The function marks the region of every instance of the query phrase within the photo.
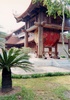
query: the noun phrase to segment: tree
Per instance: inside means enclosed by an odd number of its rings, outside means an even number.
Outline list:
[[[0,67],[2,70],[2,84],[1,88],[2,92],[4,92],[12,90],[12,84],[11,71],[11,67],[20,67],[24,69],[25,70],[31,70],[31,63],[28,61],[29,57],[27,54],[21,52],[21,50],[16,48],[17,49],[12,48],[8,50],[2,48],[2,53],[0,55]]]
[[[65,12],[66,15],[69,19],[70,17],[70,11],[66,8],[69,8],[67,6],[70,5],[70,0],[32,0],[33,3],[38,3],[39,2],[43,4],[43,7],[44,5],[47,9],[46,13],[48,13],[46,14],[50,16],[53,15],[55,19],[58,14],[58,16],[62,15],[63,11],[62,8],[63,10],[63,1],[65,6],[66,6],[64,13]]]
[[[0,48],[5,48],[5,38],[7,35],[7,34],[4,29],[4,28],[0,26]]]
[[[66,50],[64,43],[64,34],[63,36],[64,32],[64,27],[65,21],[65,17],[70,18],[70,0],[32,0],[33,3],[36,3],[41,2],[43,5],[44,6],[47,8],[46,14],[48,15],[46,16],[54,16],[55,19],[57,16],[61,16],[62,18],[62,29],[61,34],[62,40],[63,48],[67,55],[70,56],[70,55]],[[70,32],[65,36],[69,38],[70,34],[69,36]]]

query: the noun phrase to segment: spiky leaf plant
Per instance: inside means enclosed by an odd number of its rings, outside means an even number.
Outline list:
[[[8,50],[2,48],[2,53],[0,55],[0,67],[2,70],[2,88],[1,86],[3,93],[5,91],[12,90],[12,85],[11,72],[11,67],[20,67],[27,71],[27,70],[31,70],[32,65],[31,64],[28,60],[29,60],[29,56],[23,53],[22,53],[20,49],[14,49],[12,48]]]

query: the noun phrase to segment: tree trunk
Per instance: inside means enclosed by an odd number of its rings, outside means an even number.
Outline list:
[[[8,72],[7,68],[3,68],[2,73],[2,92],[7,92],[12,90],[12,83],[11,72],[11,68]]]

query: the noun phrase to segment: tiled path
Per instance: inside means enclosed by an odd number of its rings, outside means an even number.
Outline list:
[[[46,59],[41,58],[43,59],[35,58],[33,55],[30,60],[34,65],[34,68],[33,66],[34,71],[29,71],[25,72],[23,69],[19,68],[15,67],[17,68],[12,68],[12,73],[17,74],[22,74],[22,75],[26,74],[30,74],[41,73],[54,72],[70,72],[70,66],[69,65],[65,66],[63,66],[63,64],[60,66],[58,66],[58,63],[56,66],[56,62],[55,64],[54,59],[50,58]],[[55,61],[56,61],[57,60],[55,60]],[[59,60],[59,62],[60,62],[60,61]],[[64,62],[64,61],[63,60],[63,62]],[[64,63],[64,65],[65,65],[65,64]],[[53,67],[53,65],[54,65],[54,66]]]

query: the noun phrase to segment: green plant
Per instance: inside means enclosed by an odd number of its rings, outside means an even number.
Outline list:
[[[39,3],[39,2],[43,3],[43,5],[48,9],[46,11],[47,15],[51,16],[55,16],[53,17],[56,18],[56,16],[61,16],[63,12],[62,13],[63,5],[64,2],[64,6],[66,7],[68,6],[66,5],[70,5],[70,0],[32,0],[33,3]],[[65,8],[65,11],[64,12],[67,17],[70,18],[70,10],[69,12],[68,8]]]
[[[21,50],[23,53],[27,54],[31,52],[31,48],[29,47],[22,47]]]
[[[5,38],[7,35],[7,33],[3,31],[5,30],[1,25],[0,27],[0,48],[5,48],[5,40],[6,42]]]
[[[42,77],[42,74],[34,74],[30,76],[33,78],[37,78]]]
[[[11,95],[0,96],[0,100],[34,100],[34,93],[30,90],[29,90],[24,87],[22,87],[21,91],[15,94]]]
[[[66,98],[64,92],[68,90],[65,88],[66,87],[61,86],[55,89],[54,90],[55,94],[60,98],[62,99],[60,100],[68,100],[70,99]]]
[[[69,31],[67,35],[66,33],[66,38],[69,39],[70,39],[70,33]]]
[[[63,55],[61,55],[61,58],[67,58]]]
[[[20,67],[24,69],[25,71],[30,70],[31,70],[32,65],[30,65],[32,64],[28,61],[29,57],[27,54],[23,53],[22,52],[20,49],[14,48],[16,49],[12,48],[8,50],[4,49],[2,49],[2,53],[0,55],[0,67],[2,70],[2,88],[1,86],[3,93],[5,91],[12,90],[12,85],[11,72],[11,67]]]
[[[17,74],[14,75],[13,73],[12,78],[21,79],[27,79],[32,77],[29,75],[15,75]]]
[[[70,75],[70,72],[53,72],[55,73],[48,72],[50,73],[38,74],[26,75],[18,75],[14,74],[16,75],[12,74],[12,78],[15,79],[23,79],[34,78],[47,77],[62,76]]]

